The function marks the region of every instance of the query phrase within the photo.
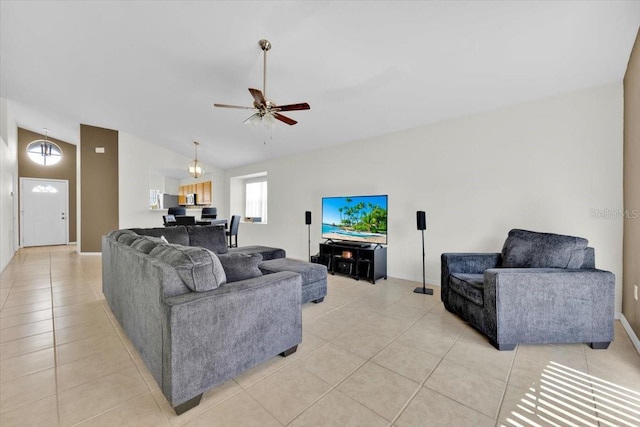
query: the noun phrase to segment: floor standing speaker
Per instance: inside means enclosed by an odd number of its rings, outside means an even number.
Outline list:
[[[424,231],[426,228],[426,215],[424,211],[417,211],[416,220],[417,218],[417,229],[422,231],[422,262],[423,282],[423,286],[420,288],[415,288],[414,293],[429,295],[433,295],[433,290],[426,288],[425,269],[425,254],[424,235]]]
[[[308,258],[311,263],[310,246],[310,226],[312,223],[311,215],[311,211],[305,211],[305,223],[308,227]]]
[[[426,228],[426,216],[425,211],[417,211],[417,229],[420,230],[425,230]]]

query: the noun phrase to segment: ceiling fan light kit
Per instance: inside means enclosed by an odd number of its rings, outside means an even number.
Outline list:
[[[272,47],[271,43],[265,39],[260,39],[259,45],[263,52],[264,59],[263,64],[263,90],[248,88],[254,100],[252,107],[248,107],[225,104],[214,104],[215,107],[253,110],[254,114],[245,120],[243,123],[251,123],[255,125],[262,123],[268,127],[274,127],[277,120],[290,125],[294,125],[298,122],[279,113],[285,111],[309,110],[310,107],[308,103],[291,104],[279,106],[273,101],[266,98],[266,79],[267,53]]]

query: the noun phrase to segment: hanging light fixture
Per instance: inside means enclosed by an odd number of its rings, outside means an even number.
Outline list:
[[[188,171],[191,176],[195,178],[198,178],[204,175],[205,171],[201,162],[198,161],[197,155],[197,151],[199,143],[195,141],[194,140],[195,148],[195,159],[189,163],[188,167]]]
[[[36,140],[28,144],[27,151],[28,157],[33,161],[41,165],[46,166],[54,165],[60,161],[62,157],[62,152],[59,146],[52,142],[48,141],[48,129],[44,127],[45,139],[43,140]]]

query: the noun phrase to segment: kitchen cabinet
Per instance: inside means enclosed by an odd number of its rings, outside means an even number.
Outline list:
[[[202,197],[198,200],[202,200],[202,204],[206,205],[210,205],[212,202],[212,182],[210,181],[205,181],[207,182],[203,182]]]
[[[212,183],[213,182],[209,181],[191,184],[183,185],[179,186],[178,201],[180,205],[187,205],[186,196],[190,194],[196,194],[196,204],[199,206],[209,206],[212,202]]]

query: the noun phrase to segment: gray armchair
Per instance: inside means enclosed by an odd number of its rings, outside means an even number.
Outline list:
[[[595,269],[594,248],[587,247],[588,240],[577,237],[515,229],[510,231],[501,253],[443,253],[441,257],[441,298],[446,309],[459,316],[488,337],[490,342],[499,350],[513,350],[518,343],[589,343],[593,349],[606,349],[613,338],[615,276],[610,272]]]

